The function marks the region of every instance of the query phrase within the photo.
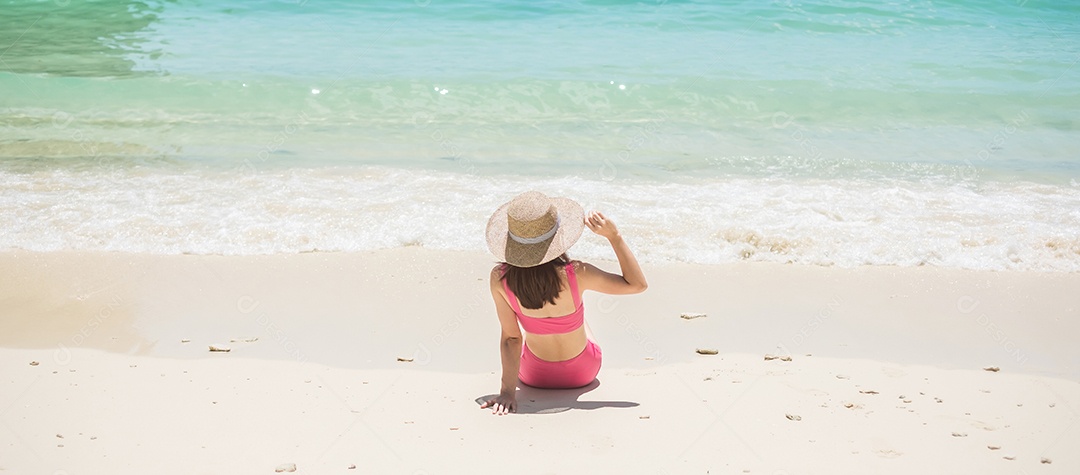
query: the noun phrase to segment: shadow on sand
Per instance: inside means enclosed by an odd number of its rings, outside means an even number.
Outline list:
[[[580,388],[568,389],[543,389],[520,384],[517,393],[518,408],[516,412],[520,414],[549,414],[565,412],[572,409],[585,410],[592,410],[602,408],[627,408],[639,406],[637,402],[621,401],[580,401],[579,398],[584,394],[597,388],[600,384],[599,380],[595,380],[590,384]],[[479,406],[485,401],[498,395],[490,394],[479,397],[475,400]]]

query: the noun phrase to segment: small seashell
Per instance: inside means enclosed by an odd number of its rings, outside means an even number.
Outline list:
[[[38,366],[40,363],[37,361],[31,361],[29,364],[32,366]]]
[[[688,320],[699,318],[702,318],[708,316],[704,313],[685,313],[685,312],[680,314],[680,318]]]
[[[279,465],[275,468],[275,472],[296,472],[297,468],[295,463],[287,463]]]
[[[990,450],[998,450],[1002,447],[995,445],[989,445],[986,447]]]
[[[400,362],[412,362],[415,360],[412,358],[397,357],[397,361]]]
[[[1051,464],[1052,462],[1052,460],[1048,458],[1044,457],[1039,461],[1043,464]]]
[[[785,416],[788,420],[797,421],[801,421],[801,416],[797,415],[790,414],[786,414]]]
[[[880,393],[874,390],[860,390],[859,392],[863,394],[874,395],[878,394]]]
[[[989,366],[982,368],[986,371],[993,372],[999,372],[1000,370],[1000,368],[995,366]]]
[[[346,468],[351,470],[353,469],[356,469],[356,465],[355,464],[351,464]]]
[[[952,432],[951,436],[952,435],[954,437],[967,437],[967,435],[966,433],[958,432]]]
[[[696,351],[698,354],[707,355],[714,355],[718,354],[718,350],[714,349],[697,348]]]
[[[1004,458],[1002,459],[1009,460],[1014,460],[1017,458],[1013,455],[1006,455],[1002,457]]]
[[[231,350],[229,347],[221,345],[209,345],[209,351],[212,352],[230,352]]]
[[[188,343],[192,340],[184,338],[186,339],[180,339],[181,344],[182,343]]]

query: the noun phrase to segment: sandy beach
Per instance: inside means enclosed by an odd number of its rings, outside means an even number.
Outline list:
[[[243,1],[14,1],[0,7],[0,326],[0,475],[253,474],[1080,474],[1080,2],[769,2]],[[500,416],[478,406],[501,390],[500,326],[486,280],[506,237],[546,258],[517,261],[519,268],[540,264],[562,252],[625,276],[625,282],[580,273],[585,287],[647,292],[623,296],[584,294],[585,320],[603,355],[594,383],[571,391],[518,387],[518,413]],[[618,223],[618,233],[596,221],[577,239],[578,212],[538,200],[511,215],[495,211],[528,189],[571,200]],[[534,336],[536,354],[574,355],[579,338],[551,335],[550,354]],[[532,324],[578,330],[576,309],[563,320]],[[512,291],[532,301],[527,283]]]
[[[752,263],[721,266],[678,264],[645,266],[651,285],[647,293],[622,298],[586,295],[586,319],[605,353],[598,384],[579,390],[520,390],[521,412],[501,418],[479,408],[475,400],[498,391],[497,325],[484,281],[493,260],[484,254],[405,248],[367,253],[321,253],[251,257],[6,252],[0,256],[0,472],[23,474],[134,473],[271,473],[295,463],[296,473],[497,473],[510,467],[521,473],[1076,473],[1080,467],[1075,448],[1080,441],[1080,352],[1076,345],[1080,276],[1073,274],[963,271],[928,268],[833,268]],[[704,317],[683,319],[681,313],[703,313]]]

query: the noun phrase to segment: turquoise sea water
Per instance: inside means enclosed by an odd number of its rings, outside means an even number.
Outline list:
[[[573,198],[616,216],[645,260],[705,262],[756,260],[826,265],[931,265],[978,268],[1080,271],[1080,3],[1039,1],[797,2],[582,1],[578,2],[418,1],[142,2],[0,1],[0,247],[43,250],[74,249],[237,254],[364,250],[408,245],[483,250],[482,228],[490,211],[520,190],[534,188]],[[580,256],[604,256],[603,244],[586,238],[577,248]]]

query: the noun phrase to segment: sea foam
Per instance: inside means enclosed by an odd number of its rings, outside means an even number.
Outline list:
[[[50,168],[33,171],[0,170],[0,216],[7,225],[0,232],[0,247],[43,251],[78,250],[176,254],[211,254],[234,255],[363,251],[410,246],[452,250],[485,251],[484,226],[492,210],[527,188],[576,199],[587,209],[602,210],[616,221],[641,259],[647,262],[723,263],[753,261],[849,267],[864,265],[929,266],[999,270],[1080,271],[1080,186],[1018,182],[946,183],[906,180],[713,177],[672,182],[571,177],[566,178],[482,175],[425,170],[414,171],[379,167],[336,167],[226,170],[193,167],[173,168],[157,166],[92,171]],[[572,253],[583,258],[612,258],[605,241],[587,232]]]

